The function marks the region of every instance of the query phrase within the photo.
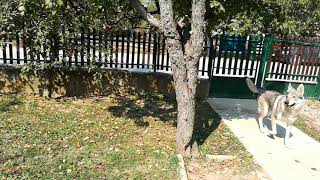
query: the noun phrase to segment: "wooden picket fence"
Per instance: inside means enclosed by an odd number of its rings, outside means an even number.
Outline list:
[[[40,44],[34,45],[30,45],[21,37],[17,35],[11,36],[6,36],[4,45],[0,47],[0,65],[24,65],[30,63],[37,63],[60,62],[60,66],[74,66],[85,67],[94,64],[96,64],[103,68],[125,69],[135,71],[146,71],[171,73],[171,64],[169,60],[169,55],[165,48],[165,39],[163,35],[155,32],[130,32],[132,31],[103,33],[99,32],[86,30],[79,33],[75,33],[71,38],[60,37],[56,37],[50,41],[52,44],[48,46]],[[199,63],[199,77],[209,77],[208,68],[208,57],[202,57]],[[209,47],[205,44],[204,48],[207,53],[208,51]],[[209,41],[209,36],[207,42]]]
[[[63,35],[54,37],[48,41],[52,44],[47,45],[41,44],[31,44],[24,38],[17,35],[8,35],[1,38],[5,43],[0,48],[0,65],[24,65],[30,63],[37,63],[58,62],[55,66],[74,66],[85,67],[95,64],[103,68],[122,69],[134,71],[171,73],[171,64],[169,60],[169,55],[165,47],[165,39],[163,35],[156,32],[136,32],[132,31],[116,32],[99,32],[87,30],[82,30],[68,38]],[[317,83],[319,76],[320,53],[319,38],[303,38],[277,37],[270,47],[272,52],[271,57],[263,60],[263,52],[266,48],[265,43],[265,37],[261,36],[232,36],[221,34],[223,35],[207,36],[203,44],[204,50],[204,54],[199,63],[199,77],[204,78],[209,78],[213,76],[222,77],[231,77],[235,78],[244,77],[254,78],[257,83],[258,78],[270,81],[284,81],[310,83]],[[268,66],[262,67],[259,64],[268,60]],[[266,72],[262,78],[257,75],[262,71]]]
[[[268,81],[283,81],[292,82],[307,83],[316,84],[319,77],[320,65],[320,37],[313,38],[297,37],[276,37],[276,40],[272,47],[272,56],[271,56],[266,79]]]

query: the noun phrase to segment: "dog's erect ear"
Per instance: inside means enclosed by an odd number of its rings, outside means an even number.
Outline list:
[[[302,84],[300,84],[297,89],[297,90],[302,96],[304,93],[304,85]]]
[[[289,92],[292,88],[293,90],[292,84],[291,86],[291,81],[288,86],[287,92]]]

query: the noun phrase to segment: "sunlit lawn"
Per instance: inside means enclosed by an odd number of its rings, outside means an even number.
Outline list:
[[[0,177],[15,178],[15,179],[30,178],[56,179],[67,178],[86,179],[90,178],[121,179],[176,179],[177,160],[175,150],[175,125],[174,121],[176,114],[174,102],[159,95],[150,95],[136,96],[124,95],[119,97],[113,96],[101,98],[75,99],[46,99],[38,97],[22,97],[4,96],[0,97]],[[197,117],[198,123],[197,138],[204,153],[219,154],[234,154],[238,156],[237,166],[249,168],[252,164],[252,159],[228,129],[220,124],[218,117],[205,102],[198,107]]]

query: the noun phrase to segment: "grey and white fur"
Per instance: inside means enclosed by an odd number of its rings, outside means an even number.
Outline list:
[[[246,82],[249,89],[257,96],[258,106],[258,112],[259,116],[258,120],[260,131],[263,133],[265,133],[263,122],[263,118],[267,116],[271,116],[271,136],[274,137],[277,133],[276,125],[276,121],[283,121],[286,125],[286,131],[284,141],[285,146],[288,142],[291,131],[293,124],[297,119],[299,114],[303,111],[304,107],[304,87],[301,83],[296,90],[289,84],[286,95],[280,93],[275,91],[267,90],[257,88],[250,78],[246,78]]]

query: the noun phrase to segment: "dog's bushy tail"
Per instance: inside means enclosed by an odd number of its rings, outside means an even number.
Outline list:
[[[255,94],[260,94],[261,92],[256,86],[250,78],[246,78],[245,80],[248,87],[250,91],[254,93]]]

